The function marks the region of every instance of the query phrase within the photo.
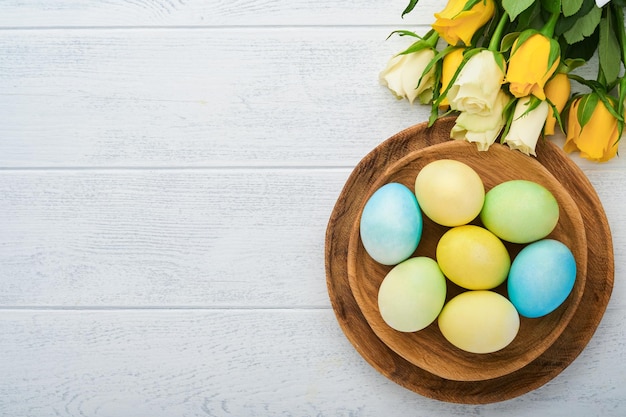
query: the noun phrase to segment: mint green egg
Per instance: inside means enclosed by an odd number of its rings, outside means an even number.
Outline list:
[[[544,238],[552,232],[558,223],[559,215],[559,205],[553,194],[543,186],[535,182],[524,180],[510,180],[497,185],[486,193],[483,207],[480,214],[480,220],[487,229],[503,240],[514,243],[525,244]]]

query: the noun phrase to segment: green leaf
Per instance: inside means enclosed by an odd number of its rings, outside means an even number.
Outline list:
[[[567,17],[575,14],[581,9],[583,2],[583,0],[565,0],[567,1],[563,1],[561,6],[562,8],[563,16]]]
[[[619,75],[621,67],[619,58],[621,51],[613,26],[613,20],[611,14],[611,8],[607,8],[607,14],[601,21],[599,26],[600,30],[599,35],[599,43],[598,47],[599,65],[606,79],[607,85],[614,83]]]
[[[571,44],[582,41],[584,38],[592,35],[599,24],[602,16],[602,9],[595,7],[587,14],[581,18],[568,30],[563,34],[567,42]]]
[[[550,40],[550,54],[549,56],[547,68],[550,69],[558,59],[560,59],[561,52],[559,42],[552,38]]]
[[[541,0],[542,7],[547,11],[550,13],[559,13],[561,10],[561,0]],[[566,0],[569,1],[571,0]]]
[[[563,56],[566,59],[582,59],[586,61],[590,60],[596,51],[599,41],[599,30],[597,30],[589,37],[585,38],[580,42],[573,44],[569,44],[563,39],[561,46],[562,51],[564,51]]]
[[[550,107],[550,111],[551,111],[553,116],[557,122],[559,127],[563,133],[566,131],[562,123],[562,118],[561,120],[560,114],[557,108],[552,102],[549,98],[546,98],[546,101]]]
[[[623,25],[624,19],[624,12],[622,8],[612,5],[613,16],[612,27],[617,29],[614,32],[617,38],[619,45],[621,46],[620,55],[622,62],[626,64],[626,50],[625,52],[626,44],[626,31]]]
[[[401,17],[403,18],[404,16],[405,15],[411,12],[417,4],[419,0],[410,0],[409,3],[405,9],[402,13]]]
[[[520,32],[529,28],[534,28],[539,29],[545,24],[541,18],[541,7],[539,2],[534,2],[533,5],[520,14],[519,15],[516,20],[517,24],[515,30]]]
[[[506,34],[503,38],[501,42],[501,49],[500,47],[501,52],[505,52],[512,48],[512,46],[520,34],[519,32],[513,32]]]
[[[594,0],[583,0],[582,6],[578,12],[571,16],[566,17],[564,16],[559,18],[555,27],[555,36],[559,36],[574,26],[578,20],[589,13],[593,8],[597,8]]]
[[[534,4],[535,0],[502,0],[502,6],[509,15],[510,19],[513,20],[521,13],[527,9]]]
[[[471,10],[474,6],[480,2],[485,1],[486,0],[468,0],[465,5],[462,11],[467,11]]]
[[[387,39],[388,39],[395,34],[399,35],[400,36],[409,36],[418,38],[422,38],[414,32],[407,30],[395,30],[388,35]]]
[[[560,63],[558,68],[556,72],[560,73],[564,73],[566,74],[586,64],[587,61],[583,59],[579,58],[574,58],[576,59],[567,58],[569,59],[562,60]]]
[[[593,93],[584,96],[581,100],[578,107],[577,118],[582,130],[591,118],[595,109],[598,104],[599,99],[597,94]]]

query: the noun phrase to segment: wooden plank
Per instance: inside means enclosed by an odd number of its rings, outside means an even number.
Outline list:
[[[2,214],[0,240],[0,306],[135,306],[328,307],[329,303],[326,287],[323,252],[326,224],[337,196],[349,172],[345,170],[217,170],[23,171],[3,172],[0,176],[0,210]]]
[[[205,29],[191,30],[76,30],[0,31],[0,167],[254,166],[352,166],[376,145],[402,129],[428,119],[429,107],[395,100],[390,92],[378,83],[378,74],[390,56],[411,40],[401,39],[384,40],[390,28],[374,27],[357,29],[325,28],[242,30]]]
[[[111,0],[104,2],[95,2],[87,0],[57,0],[52,3],[41,0],[5,0],[0,3],[0,27],[40,27],[61,26],[65,27],[88,26],[92,27],[131,26],[222,26],[237,25],[244,26],[255,25],[346,25],[393,24],[403,25],[414,24],[430,24],[433,19],[433,13],[444,7],[439,0],[421,0],[418,8],[402,21],[401,14],[409,0],[396,0],[385,2],[370,0],[355,2],[339,2],[331,0],[322,0],[314,2],[303,0],[258,0],[247,2],[232,2],[221,0],[204,1],[200,0],[173,1],[163,0],[138,1],[126,0]]]
[[[326,226],[337,198],[350,172],[345,169],[216,169],[142,170],[25,170],[0,172],[0,282],[0,306],[112,306],[329,307],[323,254]],[[626,198],[621,171],[602,171],[592,177],[606,206],[614,241],[616,277],[623,276],[626,263],[626,213],[619,208]],[[626,307],[626,282],[616,278],[611,306]]]
[[[621,417],[626,406],[623,376],[626,371],[626,354],[623,348],[625,309],[610,310],[598,331],[580,357],[561,374],[538,390],[509,401],[485,406],[464,406],[433,401],[400,387],[380,375],[362,359],[341,333],[331,310],[321,310],[97,311],[0,311],[0,349],[3,353],[0,369],[0,411],[2,415],[38,417],[59,416],[218,416],[299,415],[332,416],[464,416],[476,414],[489,417],[502,415],[555,417],[576,403],[576,416],[596,415]]]
[[[351,164],[357,155],[349,143],[374,145],[410,122],[423,121],[428,109],[395,101],[390,92],[378,84],[378,74],[391,54],[392,43],[385,43],[387,28],[363,29],[358,38],[346,39],[347,32],[340,29],[311,28],[299,30],[270,29],[262,31],[228,30],[125,30],[103,31],[78,30],[0,31],[0,166],[199,166],[279,164],[285,165]]]

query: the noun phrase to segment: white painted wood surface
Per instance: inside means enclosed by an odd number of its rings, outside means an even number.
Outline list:
[[[589,177],[603,202],[613,233],[616,272],[614,292],[605,316],[593,339],[577,360],[552,382],[520,398],[485,406],[465,406],[436,402],[405,390],[377,373],[358,354],[340,331],[327,297],[323,254],[326,223],[338,195],[353,166],[377,144],[399,130],[426,119],[427,109],[396,101],[377,82],[377,74],[403,40],[384,38],[397,26],[423,30],[442,2],[422,0],[419,12],[400,19],[406,1],[317,2],[276,0],[233,1],[131,0],[1,0],[0,5],[0,385],[0,416],[435,416],[623,416],[626,411],[626,211],[626,162],[621,158],[599,166],[573,157]]]

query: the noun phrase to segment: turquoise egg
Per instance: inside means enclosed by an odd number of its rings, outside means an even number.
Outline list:
[[[395,265],[409,258],[416,249],[421,239],[423,224],[421,211],[414,193],[407,187],[399,183],[388,183],[380,188],[368,199],[362,213],[360,223],[360,234],[363,245],[367,253],[376,261],[385,265]]]
[[[576,264],[574,256],[568,247],[559,241],[551,239],[545,239],[526,245],[513,260],[509,273],[507,286],[509,298],[521,316],[529,318],[537,318],[547,315],[559,307],[567,298],[574,287],[576,276]]]

